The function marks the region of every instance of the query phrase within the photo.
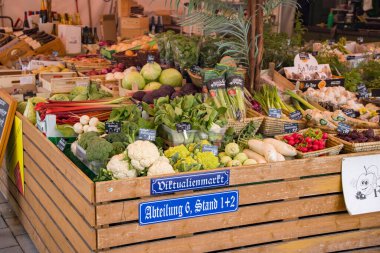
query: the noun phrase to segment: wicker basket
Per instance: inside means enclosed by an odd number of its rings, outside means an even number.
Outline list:
[[[371,151],[380,150],[380,141],[376,142],[358,143],[351,143],[339,138],[335,135],[330,135],[332,143],[345,145],[343,147],[343,151],[347,153],[351,153],[366,152]],[[380,135],[380,131],[379,129],[375,129],[374,131],[375,135]],[[364,130],[358,130],[361,131],[366,131]]]
[[[193,84],[198,87],[202,87],[203,83],[202,77],[199,75],[197,75],[193,73],[189,70],[187,70],[187,72]]]
[[[289,124],[296,124],[298,130],[302,130],[302,129],[306,128],[306,121],[304,120],[299,120],[281,119],[264,116],[257,112],[252,110],[252,114],[256,116],[263,116],[264,118],[263,123],[262,123],[260,128],[260,132],[266,136],[273,136],[278,135],[285,134],[285,126]]]
[[[228,120],[227,128],[228,127],[230,127],[234,128],[236,133],[240,133],[240,131],[244,129],[250,122],[253,122],[253,124],[255,128],[254,135],[258,131],[264,119],[264,116],[257,114],[251,109],[248,109],[247,112],[246,118],[242,121]]]
[[[307,158],[325,156],[329,156],[338,155],[342,149],[343,148],[343,144],[337,143],[333,141],[330,135],[329,136],[326,143],[326,147],[325,149],[311,152],[304,153],[297,150],[297,158],[302,158],[300,159]],[[290,134],[282,134],[284,135],[278,135],[274,138],[282,141],[284,137],[285,136]],[[307,131],[309,129],[305,129],[298,132],[299,133],[303,133]]]

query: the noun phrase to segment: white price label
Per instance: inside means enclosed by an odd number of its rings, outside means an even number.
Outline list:
[[[32,84],[34,83],[34,76],[22,76],[24,77],[20,77],[20,83],[21,85]]]

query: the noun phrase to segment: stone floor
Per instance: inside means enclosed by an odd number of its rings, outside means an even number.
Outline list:
[[[0,191],[0,253],[38,253],[38,251],[31,240],[8,203]]]

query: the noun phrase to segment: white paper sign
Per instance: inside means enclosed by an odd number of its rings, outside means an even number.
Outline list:
[[[371,155],[367,156],[344,158],[342,162],[342,180],[343,190],[346,207],[350,215],[355,215],[380,211],[380,155]]]

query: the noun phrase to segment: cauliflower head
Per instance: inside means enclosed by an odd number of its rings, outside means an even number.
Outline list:
[[[126,158],[126,154],[125,153],[121,153],[112,157],[110,161],[108,162],[107,166],[107,170],[111,171],[113,173],[113,177],[117,179],[130,178],[138,177],[137,176],[137,172],[134,168],[130,168],[128,160],[124,159]]]
[[[165,157],[162,156],[158,158],[148,170],[147,175],[150,176],[155,176],[159,175],[175,173],[174,169],[173,168],[170,164],[169,160]]]
[[[218,157],[217,157],[211,152],[200,152],[196,154],[195,159],[196,159],[198,163],[202,165],[203,169],[214,169],[219,167],[220,166]]]
[[[183,144],[178,146],[172,147],[169,148],[169,149],[164,152],[164,154],[167,158],[171,158],[177,154],[179,159],[188,157],[191,153]]]
[[[137,170],[142,171],[151,166],[160,156],[160,154],[158,148],[152,143],[148,141],[143,141],[139,140],[127,146],[128,157],[131,159],[131,164],[133,168]]]

